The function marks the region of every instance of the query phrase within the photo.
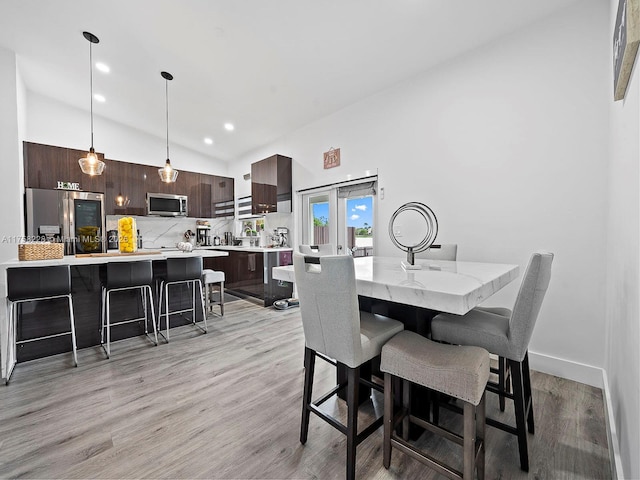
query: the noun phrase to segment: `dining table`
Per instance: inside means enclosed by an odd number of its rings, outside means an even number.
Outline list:
[[[359,296],[379,301],[423,309],[462,315],[481,303],[518,277],[519,273],[519,265],[498,263],[420,259],[414,261],[421,269],[405,269],[397,257],[370,256],[354,258],[356,289]],[[273,278],[282,281],[295,282],[295,275],[293,265],[272,268]]]
[[[361,310],[383,315],[401,321],[407,330],[413,331],[425,336],[430,336],[430,321],[437,314],[443,312],[459,315],[463,315],[486,300],[518,277],[520,266],[513,264],[482,262],[434,260],[416,258],[414,269],[406,269],[399,257],[370,256],[354,258],[356,289]],[[419,387],[412,390],[412,411],[423,413],[424,408],[428,408],[428,393]],[[283,281],[295,282],[295,273],[293,265],[272,268],[272,278]],[[374,362],[361,368],[361,376],[367,376],[378,371],[378,365]],[[361,385],[359,397],[362,404],[370,397],[370,389]],[[337,383],[342,384],[346,378],[344,370],[337,366]],[[344,392],[340,392],[339,396],[344,399]],[[417,408],[413,407],[416,400]]]

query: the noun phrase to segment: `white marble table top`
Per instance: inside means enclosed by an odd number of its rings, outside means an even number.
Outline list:
[[[456,314],[464,314],[479,304],[518,277],[519,265],[470,262],[430,260],[416,259],[416,263],[421,264],[423,268],[419,270],[406,270],[400,265],[401,258],[372,256],[355,258],[354,259],[358,295]],[[273,279],[295,282],[293,266],[273,267]]]

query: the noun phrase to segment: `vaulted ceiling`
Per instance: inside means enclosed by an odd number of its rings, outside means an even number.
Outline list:
[[[93,47],[94,62],[103,62],[111,68],[107,75],[94,69],[94,92],[105,96],[105,103],[94,102],[94,113],[160,137],[165,136],[165,82],[159,73],[164,70],[175,75],[169,87],[171,141],[221,160],[231,161],[246,152],[270,142],[287,133],[411,77],[442,62],[519,29],[564,7],[576,0],[249,0],[4,0],[0,2],[0,46],[17,53],[19,70],[28,90],[89,111],[89,43],[81,36],[83,31],[93,32],[101,41]],[[235,124],[235,131],[224,130],[226,121]],[[204,143],[205,136],[214,140],[212,146]]]

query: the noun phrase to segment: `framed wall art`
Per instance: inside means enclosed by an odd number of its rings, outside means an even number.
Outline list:
[[[640,0],[619,0],[613,39],[613,58],[614,80],[614,99],[615,101],[624,99],[625,94],[640,42]]]

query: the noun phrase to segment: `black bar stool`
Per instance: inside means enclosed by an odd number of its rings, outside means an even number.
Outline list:
[[[203,264],[201,256],[189,256],[181,258],[168,258],[166,261],[166,275],[160,278],[159,308],[158,323],[160,328],[161,319],[164,316],[166,320],[166,333],[165,340],[169,342],[169,329],[170,323],[169,319],[171,315],[186,313],[191,311],[192,323],[202,329],[205,334],[207,331],[205,304],[202,283]],[[191,308],[172,311],[169,310],[169,285],[187,284],[192,292]],[[197,325],[196,320],[196,285],[199,290],[204,328]],[[164,299],[164,314],[163,311],[163,297]]]
[[[74,366],[78,366],[73,305],[71,291],[71,281],[70,268],[67,264],[58,266],[7,268],[7,299],[9,308],[8,317],[7,353],[6,366],[6,383],[7,385],[16,363],[17,345],[34,341],[66,335],[71,335]],[[15,306],[23,303],[58,298],[68,298],[70,325],[70,330],[59,333],[17,341],[13,342],[14,352],[12,360],[8,353],[11,347],[11,342],[17,330],[17,323],[20,316],[14,314]]]
[[[119,262],[112,262],[107,264],[107,278],[102,287],[102,299],[103,303],[101,333],[101,345],[109,359],[110,356],[111,327],[144,320],[144,333],[156,346],[158,345],[153,296],[151,286],[153,279],[153,272],[151,260],[143,261]],[[124,320],[112,323],[110,312],[110,299],[112,292],[140,289],[144,317]],[[151,316],[154,332],[154,340],[148,334],[148,314],[147,301],[151,309]],[[106,331],[106,346],[104,340],[105,329]]]

